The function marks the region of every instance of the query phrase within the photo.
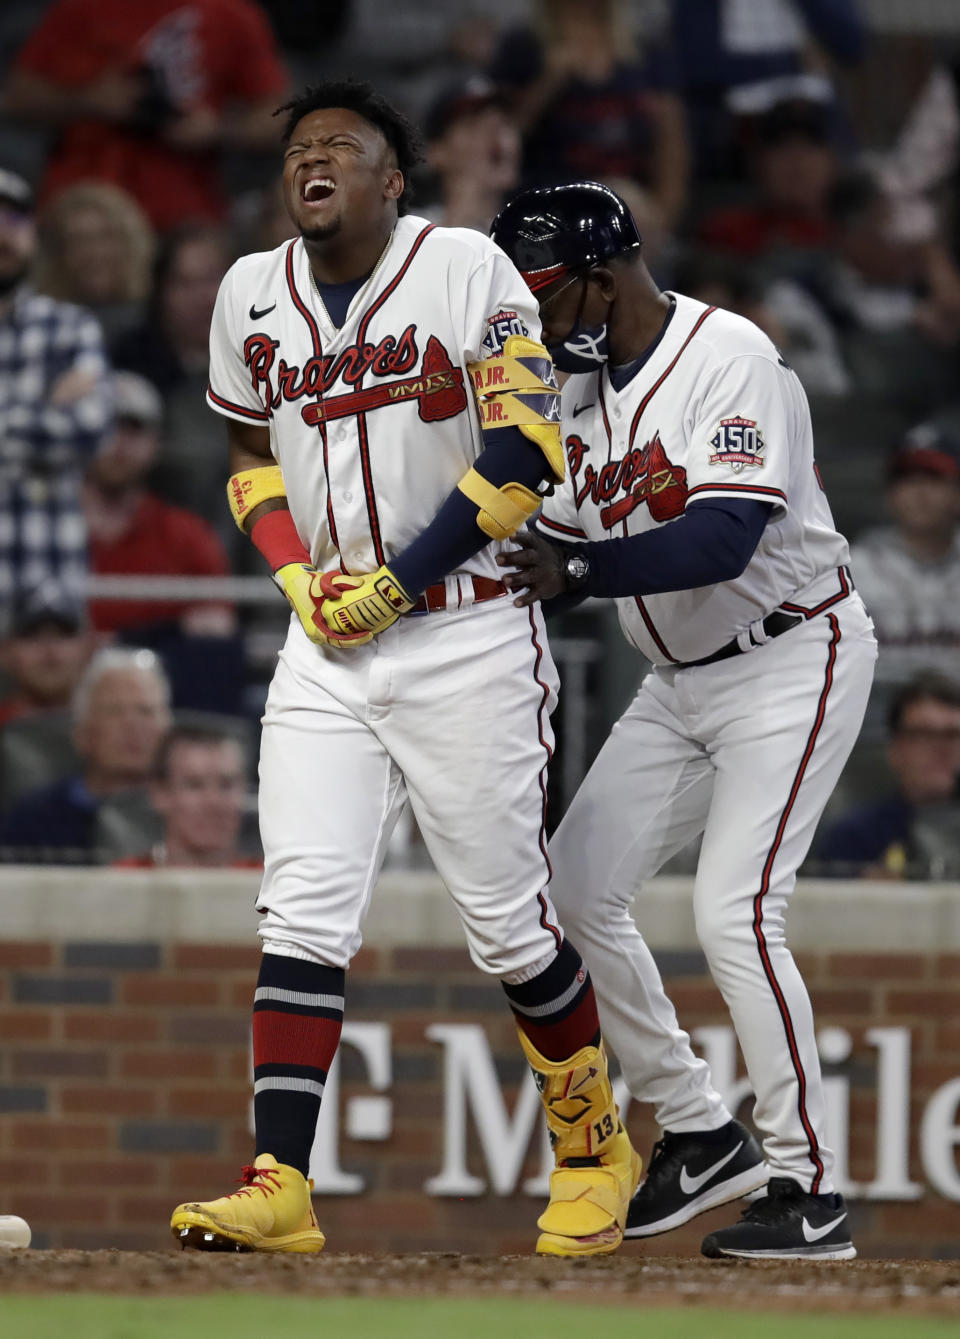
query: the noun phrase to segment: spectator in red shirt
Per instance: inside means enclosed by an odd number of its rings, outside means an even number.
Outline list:
[[[700,240],[714,248],[753,258],[778,248],[817,250],[829,245],[833,233],[827,204],[841,165],[831,140],[830,111],[826,104],[804,99],[789,99],[777,103],[757,119],[753,131],[751,162],[754,198],[743,205],[721,208],[703,218],[699,230]]]
[[[216,159],[221,148],[256,149],[275,145],[277,131],[271,115],[285,89],[286,77],[266,16],[252,0],[56,0],[21,50],[8,79],[4,111],[60,133],[48,165],[44,195],[81,180],[109,181],[131,192],[160,230],[188,218],[223,219],[227,208]]]
[[[92,646],[85,630],[82,608],[53,580],[44,582],[17,601],[7,636],[0,648],[0,666],[10,678],[12,691],[0,700],[0,730],[15,719],[41,712],[63,710],[68,707]]]
[[[102,443],[88,470],[83,499],[89,534],[91,567],[94,574],[223,576],[229,571],[227,556],[213,528],[199,516],[165,502],[150,493],[145,482],[158,453],[162,406],[159,394],[150,383],[132,372],[114,373],[116,428]],[[91,622],[98,631],[115,633],[172,623],[179,624],[181,631],[195,635],[225,636],[234,632],[234,610],[222,604],[143,601],[93,600],[90,605]]]
[[[263,861],[239,852],[239,837],[246,797],[246,770],[242,748],[236,737],[224,729],[183,725],[174,727],[159,750],[151,793],[152,805],[164,822],[163,840],[149,852],[117,861],[117,865],[130,868],[153,868],[163,866],[202,866],[226,868],[260,868]]]

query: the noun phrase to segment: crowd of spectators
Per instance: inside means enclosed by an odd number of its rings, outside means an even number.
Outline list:
[[[960,853],[930,832],[960,831],[960,613],[960,15],[944,4],[942,31],[912,42],[908,78],[879,0],[495,0],[461,6],[284,0],[30,0],[9,0],[0,28],[0,727],[0,848],[4,857],[227,865],[257,857],[249,838],[247,775],[265,679],[286,618],[282,602],[238,606],[221,592],[154,596],[135,580],[259,573],[222,503],[227,461],[222,423],[204,407],[208,326],[220,279],[237,254],[279,246],[294,234],[278,193],[276,107],[291,88],[331,74],[372,78],[422,129],[425,155],[415,181],[415,210],[444,225],[485,230],[506,196],[521,185],[578,176],[606,180],[629,201],[657,282],[742,313],[764,328],[799,374],[811,399],[820,470],[881,644],[876,687],[862,740],[823,825],[816,866],[893,876],[960,874]],[[90,578],[128,578],[130,586],[89,597]],[[884,116],[870,90],[884,85]]]

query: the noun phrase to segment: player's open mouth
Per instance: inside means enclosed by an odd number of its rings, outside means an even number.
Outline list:
[[[336,185],[330,177],[315,177],[307,180],[301,188],[301,199],[308,204],[316,204],[328,200],[336,190]]]

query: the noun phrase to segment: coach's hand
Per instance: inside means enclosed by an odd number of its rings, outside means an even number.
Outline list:
[[[309,564],[288,563],[274,572],[274,580],[284,593],[299,619],[308,638],[315,644],[348,647],[356,647],[372,640],[372,634],[344,634],[326,623],[321,612],[321,606],[328,592],[323,583],[325,577]]]
[[[320,577],[321,587],[326,598],[321,607],[321,617],[329,628],[343,636],[366,635],[367,640],[381,632],[413,607],[413,601],[387,566],[382,566],[378,571],[360,576],[348,576],[337,572],[325,573]]]
[[[530,529],[524,530],[513,536],[513,542],[520,547],[497,555],[498,566],[515,569],[505,576],[504,581],[510,590],[526,592],[514,600],[515,605],[523,607],[564,594],[568,589],[565,565],[566,551]]]

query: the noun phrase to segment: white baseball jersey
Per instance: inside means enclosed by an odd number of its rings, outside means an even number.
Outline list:
[[[488,238],[472,230],[438,228],[415,216],[401,217],[381,261],[351,303],[342,329],[332,323],[316,289],[303,243],[300,239],[238,260],[223,279],[212,321],[208,404],[228,417],[269,426],[273,453],[283,472],[291,515],[315,565],[322,570],[373,571],[401,550],[423,530],[483,449],[481,430],[466,363],[498,354],[509,333],[541,334],[536,302],[509,261]],[[498,579],[497,545],[488,545],[459,570]]]
[[[311,643],[294,614],[268,696],[261,739],[259,813],[265,861],[259,932],[268,951],[343,966],[359,948],[363,918],[398,814],[409,803],[432,860],[456,901],[475,963],[499,976],[547,965],[562,939],[549,897],[545,826],[546,774],[553,738],[549,717],[556,700],[556,672],[547,646],[540,609],[518,610],[506,591],[478,599],[474,577],[502,578],[490,543],[444,582],[446,599],[428,613],[405,615],[368,644],[345,650]],[[421,218],[401,217],[379,264],[353,299],[340,330],[328,318],[301,240],[237,261],[223,281],[212,320],[209,404],[230,418],[267,426],[297,529],[317,568],[373,571],[420,534],[483,449],[481,427],[466,364],[499,353],[511,332],[539,337],[538,310],[527,287],[503,253],[479,232],[437,228]]]
[[[673,295],[676,307],[659,342],[640,372],[617,393],[606,370],[571,377],[563,389],[562,414],[569,477],[546,501],[538,524],[545,534],[568,540],[600,540],[641,534],[680,517],[690,499],[751,497],[772,502],[775,511],[746,570],[738,579],[696,589],[617,600],[624,635],[656,665],[690,662],[709,655],[786,602],[813,604],[839,590],[837,569],[849,562],[848,544],[836,530],[815,468],[809,408],[800,382],[762,331],[746,319],[680,295]]]
[[[742,577],[703,588],[617,601],[624,634],[656,664],[607,740],[551,841],[554,900],[593,977],[602,1025],[634,1096],[654,1103],[661,1127],[678,1133],[717,1128],[731,1117],[677,1019],[630,905],[648,878],[688,842],[703,834],[693,899],[697,934],[732,1018],[756,1098],[754,1114],[772,1175],[789,1177],[814,1194],[831,1191],[833,1160],[825,1135],[826,1113],[810,1001],[784,938],[786,907],[821,813],[852,748],[865,710],[876,654],[872,625],[846,574],[847,544],[835,528],[814,467],[809,410],[800,383],[762,331],[742,318],[678,295],[671,319],[651,356],[619,394],[606,371],[572,378],[563,389],[563,422],[570,477],[546,502],[539,523],[544,533],[571,540],[599,540],[643,533],[680,517],[691,498],[753,497],[770,501],[775,510]],[[800,616],[796,625],[772,640],[761,634],[758,622],[779,607]],[[737,638],[744,653],[705,666],[684,668]]]
[[[948,675],[955,675],[960,661],[960,606],[955,595],[960,586],[960,535],[956,535],[949,551],[938,561],[921,560],[909,548],[895,526],[882,526],[864,532],[852,545],[852,566],[859,589],[874,621],[883,655],[878,665],[878,678],[887,683],[904,683],[914,674],[935,668]]]

